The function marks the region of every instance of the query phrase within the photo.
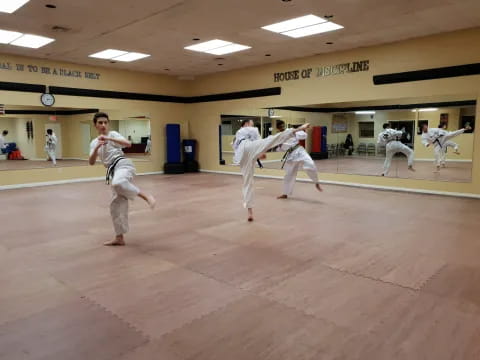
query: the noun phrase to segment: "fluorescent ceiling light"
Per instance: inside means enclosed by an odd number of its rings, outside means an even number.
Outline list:
[[[216,55],[223,55],[248,49],[252,48],[251,47],[230,42],[216,39],[213,40],[190,46],[185,47],[184,49]]]
[[[22,33],[12,31],[0,30],[0,44],[9,44],[9,43],[23,35]]]
[[[117,57],[115,57],[112,59],[116,61],[129,62],[134,61],[145,58],[150,56],[151,55],[134,52],[131,52]]]
[[[421,112],[427,112],[438,111],[438,108],[424,108],[422,109],[418,109],[418,111]],[[412,112],[416,112],[417,110],[417,109],[413,109]]]
[[[94,54],[89,55],[89,57],[104,59],[111,59],[115,57],[119,57],[119,56],[127,54],[129,52],[118,50],[112,49],[108,49]]]
[[[0,12],[9,13],[11,14],[28,2],[30,1],[28,0],[1,0],[0,3]]]
[[[283,32],[282,34],[290,37],[297,38],[318,34],[336,30],[344,28],[342,26],[332,22],[326,22],[319,24],[310,26],[293,30],[291,31]]]
[[[36,35],[28,34],[24,34],[24,35],[18,38],[11,42],[10,41],[10,45],[20,46],[23,47],[34,48],[36,49],[44,46],[56,40],[50,38]]]
[[[318,24],[326,22],[327,20],[317,16],[309,14],[311,15],[308,15],[292,19],[270,25],[262,27],[262,29],[268,30],[273,32],[280,33]]]
[[[274,115],[270,116],[270,118],[280,118],[283,116],[279,115]]]
[[[248,49],[252,48],[251,47],[243,45],[237,44],[233,44],[229,45],[214,49],[206,51],[205,52],[210,54],[217,55],[222,55],[236,52]]]
[[[226,41],[216,39],[210,41],[204,42],[190,46],[183,48],[185,49],[200,52],[204,52],[218,48],[229,45],[232,45],[233,43]]]
[[[375,111],[355,111],[355,114],[362,115],[371,115],[375,114]]]

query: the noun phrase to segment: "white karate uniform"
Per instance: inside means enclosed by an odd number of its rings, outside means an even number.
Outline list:
[[[426,132],[422,133],[422,143],[426,146],[433,145],[434,149],[434,162],[437,167],[445,163],[446,155],[445,150],[448,142],[453,143],[449,140],[456,136],[462,134],[466,130],[462,129],[451,132],[438,128],[431,128]],[[457,147],[458,150],[458,144]]]
[[[6,147],[6,143],[5,139],[3,135],[0,135],[0,150],[5,148]]]
[[[407,156],[407,162],[409,167],[413,166],[414,154],[413,150],[404,144],[399,141],[403,133],[400,131],[388,128],[386,129],[378,135],[377,142],[378,144],[385,145],[386,149],[386,158],[384,164],[384,169],[383,174],[387,175],[391,166],[391,162],[393,157],[396,153],[402,153]]]
[[[303,131],[299,131],[295,133],[295,137],[289,139],[277,148],[277,151],[288,151],[296,146],[297,146],[294,150],[286,154],[284,166],[286,173],[284,177],[284,187],[283,194],[290,196],[293,192],[297,174],[300,167],[303,169],[314,183],[318,185],[318,172],[314,162],[310,155],[307,152],[304,147],[299,144],[299,140],[307,140],[307,133]]]
[[[112,193],[112,199],[110,205],[110,211],[114,228],[116,235],[121,235],[127,233],[129,229],[128,218],[128,200],[134,200],[138,195],[140,191],[131,181],[135,175],[135,168],[131,160],[127,159],[122,159],[116,165],[114,171],[114,175],[111,181]],[[121,145],[112,141],[108,141],[105,145],[101,146],[98,151],[98,155],[103,164],[107,168],[114,162],[116,158],[124,156]],[[110,131],[106,137],[126,140],[123,136],[116,131]],[[92,154],[98,143],[98,139],[94,139],[90,145],[90,154]]]
[[[145,153],[150,153],[151,151],[151,140],[149,139],[147,139],[147,143],[145,149]]]
[[[234,157],[234,165],[240,165],[243,178],[243,197],[244,207],[249,208],[253,208],[254,204],[254,170],[256,162],[259,156],[272,148],[281,144],[294,135],[293,129],[289,129],[275,135],[262,139],[256,127],[244,127],[237,131],[233,144],[233,148],[235,152]]]
[[[52,161],[55,166],[56,164],[56,148],[58,141],[57,137],[56,136],[53,132],[51,136],[47,134],[46,139],[45,152],[46,150],[47,155]]]

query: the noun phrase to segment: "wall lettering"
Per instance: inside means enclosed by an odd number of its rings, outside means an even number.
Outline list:
[[[369,71],[369,60],[362,60],[353,62],[313,68],[309,68],[305,69],[274,73],[274,82],[293,81],[291,80],[307,79],[311,78],[313,72],[317,78],[321,77],[351,73]]]
[[[3,61],[0,58],[0,71],[12,71],[23,72],[27,71],[31,73],[37,73],[46,75],[75,78],[83,78],[91,80],[99,80],[101,75],[100,73],[84,72],[77,70],[68,69],[51,67],[39,66],[31,64],[13,64],[9,62]]]

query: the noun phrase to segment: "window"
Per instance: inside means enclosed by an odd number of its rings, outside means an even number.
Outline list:
[[[362,138],[374,138],[374,122],[359,122],[359,137]]]

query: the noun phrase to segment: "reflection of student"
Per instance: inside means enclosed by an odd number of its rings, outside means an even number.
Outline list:
[[[384,164],[384,170],[381,176],[385,176],[388,174],[393,156],[397,153],[403,153],[408,159],[408,169],[411,171],[415,171],[413,167],[414,151],[405,145],[399,140],[402,136],[402,131],[391,129],[390,124],[386,123],[383,126],[384,131],[379,134],[377,141],[378,144],[385,145],[386,149],[386,158]]]
[[[447,140],[443,145],[443,157],[444,155],[443,164],[441,165],[445,166],[445,161],[447,150],[448,146],[449,147],[453,148],[454,152],[454,154],[460,155],[459,149],[459,145],[456,143],[450,140]],[[444,123],[439,125],[439,128],[443,130],[448,133],[447,128],[447,124]]]
[[[295,136],[287,140],[287,141],[276,148],[277,151],[286,151],[282,160],[285,170],[283,194],[277,198],[280,199],[285,199],[292,194],[296,179],[297,174],[300,167],[305,171],[315,185],[318,191],[323,191],[319,185],[317,169],[313,160],[307,152],[304,147],[300,145],[299,141],[307,139],[307,133],[304,131],[298,131]],[[284,131],[284,124],[280,123],[277,129],[281,132]],[[300,126],[295,124],[294,128],[298,128]]]
[[[150,154],[151,150],[151,142],[150,135],[147,140],[147,143],[145,149],[145,155],[146,155]]]
[[[6,141],[5,137],[9,134],[8,130],[4,130],[2,133],[2,135],[0,137],[0,152],[4,154],[9,154],[17,149],[16,143],[12,142],[10,143],[6,142]]]
[[[131,146],[131,143],[125,139],[122,135],[115,131],[109,131],[109,119],[107,113],[95,113],[93,121],[98,132],[99,136],[90,143],[90,151],[89,164],[94,165],[98,156],[107,169],[107,184],[111,179],[111,184],[113,195],[110,205],[110,211],[116,236],[114,240],[105,243],[105,245],[125,245],[124,238],[124,234],[128,232],[129,227],[128,222],[128,201],[133,200],[138,196],[147,202],[153,210],[156,202],[154,196],[146,194],[139,189],[131,182],[135,174],[135,168],[131,160],[125,158],[122,148]]]
[[[353,138],[351,134],[348,134],[345,141],[344,145],[344,149],[348,151],[348,155],[352,155],[354,147]]]
[[[45,150],[47,154],[47,160],[51,160],[54,166],[56,166],[56,151],[57,141],[58,143],[57,137],[53,131],[52,129],[47,129],[46,141]]]
[[[297,132],[308,128],[310,124],[305,124],[297,129],[289,129],[275,135],[261,140],[258,128],[254,127],[252,120],[244,120],[241,127],[236,133],[233,144],[234,153],[234,164],[240,165],[243,178],[243,191],[244,207],[246,207],[248,212],[248,221],[253,221],[254,189],[254,170],[257,159],[265,157],[265,152],[283,143]]]
[[[445,165],[445,160],[444,147],[445,143],[454,137],[459,135],[463,133],[467,130],[472,129],[469,127],[451,132],[446,131],[440,128],[428,128],[428,124],[424,124],[422,131],[422,143],[427,147],[433,145],[434,151],[434,162],[436,166],[436,171],[439,172],[441,165]]]

